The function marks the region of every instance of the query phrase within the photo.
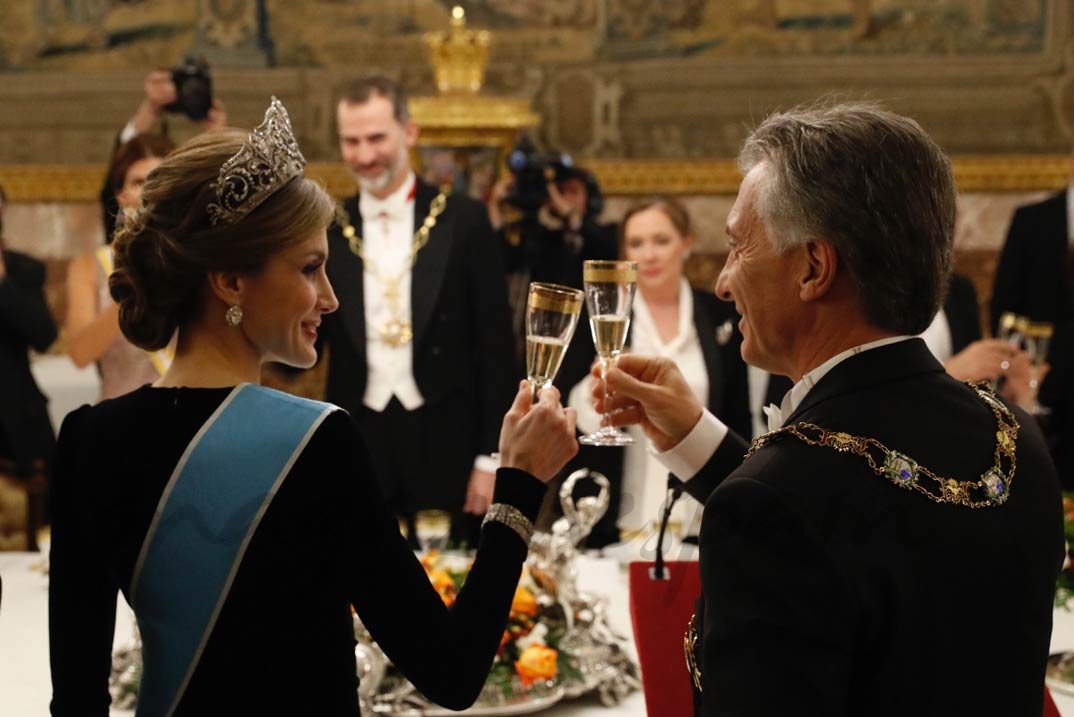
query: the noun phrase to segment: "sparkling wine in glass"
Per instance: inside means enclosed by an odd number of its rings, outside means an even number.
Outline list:
[[[636,288],[637,262],[591,260],[584,263],[583,272],[586,302],[592,336],[600,362],[602,378],[606,377],[607,372],[614,364],[621,352],[628,332],[633,298]],[[633,443],[633,439],[626,433],[608,424],[607,408],[602,427],[595,432],[581,437],[580,442],[587,445],[620,446]],[[605,406],[608,400],[605,392]]]
[[[1047,322],[1025,321],[1023,325],[1023,336],[1024,344],[1032,365],[1029,384],[1030,392],[1030,401],[1027,411],[1033,415],[1040,416],[1047,415],[1051,410],[1041,405],[1038,400],[1038,396],[1041,371],[1047,357],[1050,344],[1054,331],[1053,325]]]
[[[1004,312],[999,318],[997,337],[1009,343],[1014,346],[1021,348],[1024,330],[1028,320],[1023,316],[1018,315],[1012,312]]]
[[[527,306],[526,327],[526,350],[527,376],[536,398],[538,390],[550,386],[558,371],[565,352],[574,334],[584,297],[580,290],[553,284],[534,282],[530,284]]]
[[[442,552],[447,546],[451,525],[450,514],[443,510],[430,509],[417,511],[415,515],[415,531],[417,540],[422,553],[427,554],[434,552]]]

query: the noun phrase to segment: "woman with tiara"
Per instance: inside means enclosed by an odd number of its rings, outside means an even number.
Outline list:
[[[318,185],[302,176],[305,164],[282,105],[274,98],[263,123],[249,135],[230,129],[198,136],[165,159],[144,184],[141,209],[127,215],[115,241],[115,271],[109,280],[124,335],[143,350],[159,350],[178,332],[174,361],[157,383],[69,414],[61,430],[55,479],[50,586],[50,627],[54,715],[108,715],[108,685],[117,593],[121,591],[135,612],[143,643],[143,669],[137,715],[272,714],[356,715],[357,707],[352,607],[391,660],[424,695],[448,708],[463,709],[478,697],[498,647],[547,480],[575,453],[574,415],[549,388],[533,406],[524,383],[503,421],[495,492],[470,576],[453,607],[446,608],[382,502],[363,441],[351,417],[332,405],[301,399],[258,386],[261,363],[271,360],[307,368],[315,362],[318,325],[338,304],[324,272],[333,202]]]

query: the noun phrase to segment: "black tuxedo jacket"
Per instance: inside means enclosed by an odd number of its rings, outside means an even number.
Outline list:
[[[950,329],[953,355],[959,353],[970,344],[982,338],[981,323],[976,291],[971,281],[962,275],[952,274],[951,280],[943,308]]]
[[[585,260],[614,260],[619,258],[618,235],[618,225],[597,223],[593,216],[587,216],[576,234],[582,242],[576,248],[567,240],[568,232],[563,229],[553,229],[543,226],[535,219],[529,220],[514,228],[501,231],[508,272],[528,271],[530,280],[564,285],[583,289],[583,264]],[[517,244],[513,244],[508,238],[517,231]]]
[[[452,195],[412,268],[413,375],[425,402],[421,409],[425,430],[414,448],[421,453],[430,470],[429,480],[415,497],[430,506],[460,508],[475,456],[496,451],[502,419],[514,395],[516,382],[504,270],[500,247],[495,243],[484,206],[462,195]],[[329,235],[330,253],[326,270],[341,305],[338,311],[326,316],[321,333],[328,344],[327,399],[358,416],[363,409],[362,399],[367,385],[366,340],[362,260],[351,251],[338,226],[332,228]],[[418,179],[415,201],[415,227],[422,224],[438,191]],[[357,195],[344,204],[356,229],[362,230]]]
[[[732,304],[720,300],[712,293],[693,289],[693,324],[697,333],[708,376],[709,386],[708,409],[740,435],[750,435],[750,422],[747,370],[740,352],[742,337],[737,328],[738,316]],[[617,523],[622,492],[623,451],[597,446],[582,445],[577,456],[567,465],[565,475],[582,466],[603,473],[610,481],[610,497],[609,510],[593,530],[586,544],[591,547],[599,547],[620,540]],[[570,349],[568,376],[560,385],[572,386],[585,376],[595,357],[587,316],[584,311]],[[633,331],[632,327],[625,345],[630,346]],[[652,515],[654,521],[662,516]]]
[[[1070,279],[1068,275],[1068,239],[1066,190],[1064,190],[1039,203],[1019,207],[1014,214],[1000,258],[994,283],[991,304],[991,322],[994,331],[1002,313],[1008,311],[1027,316],[1034,320],[1051,322],[1057,324],[1070,321],[1074,311]]]
[[[1000,717],[1040,715],[1055,582],[1063,559],[1064,544],[1059,485],[1039,431],[1031,418],[1018,410],[1017,470],[1008,500],[1002,506],[976,509],[937,503],[918,492],[899,487],[871,471],[863,457],[781,436],[742,463],[745,443],[731,434],[686,489],[706,502],[700,539],[703,595],[699,605],[703,681],[702,714],[707,717],[788,715],[986,715]],[[820,380],[790,419],[876,439],[942,476],[972,481],[993,464],[996,418],[969,388],[949,377],[920,340],[914,339],[851,356]]]
[[[1053,410],[1046,420],[1045,428],[1060,477],[1065,487],[1074,490],[1074,287],[1071,283],[1068,241],[1067,197],[1064,190],[1038,203],[1019,207],[1013,217],[997,268],[991,303],[991,323],[994,332],[1002,313],[1011,312],[1055,325],[1047,359],[1051,367],[1040,388],[1039,401]]]
[[[0,280],[0,455],[13,460],[19,473],[28,476],[36,459],[51,460],[55,439],[47,408],[47,399],[37,386],[30,370],[28,350],[45,351],[55,340],[57,333],[55,323],[44,298],[43,289],[45,270],[43,263],[17,252],[2,250],[3,260],[6,267],[6,278]]]

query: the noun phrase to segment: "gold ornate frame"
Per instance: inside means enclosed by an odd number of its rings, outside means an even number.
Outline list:
[[[591,159],[578,162],[595,173],[605,194],[627,196],[658,194],[685,195],[727,195],[736,193],[740,177],[733,159],[690,160]],[[1019,192],[1058,189],[1070,182],[1072,157],[1064,155],[965,155],[952,158],[955,180],[961,192]],[[0,180],[11,202],[75,202],[96,201],[102,185],[105,169],[103,164],[54,165],[50,164],[0,165]],[[425,130],[419,144],[468,146],[489,145],[509,146],[517,129],[502,127],[482,134],[473,127],[443,127],[437,131]],[[339,162],[316,162],[309,165],[307,174],[322,182],[333,196],[349,196],[356,191],[354,180]]]

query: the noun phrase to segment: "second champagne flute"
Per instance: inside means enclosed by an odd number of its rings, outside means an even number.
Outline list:
[[[1029,405],[1025,407],[1031,415],[1040,416],[1050,415],[1050,409],[1040,404],[1038,397],[1041,373],[1048,354],[1049,346],[1055,329],[1051,323],[1025,320],[1023,327],[1023,335],[1025,347],[1032,364],[1029,385],[1031,394]]]
[[[534,282],[530,284],[527,306],[526,327],[526,352],[527,374],[535,399],[539,389],[549,386],[556,375],[575,330],[583,301],[583,295],[580,290],[553,284]]]
[[[606,377],[608,369],[612,367],[623,349],[629,326],[633,299],[636,287],[637,263],[630,261],[589,260],[584,262],[583,271],[586,303],[594,344],[600,361],[602,378]],[[580,443],[588,445],[617,446],[632,444],[633,440],[630,435],[608,424],[608,414],[606,409],[604,424],[600,429],[579,439]]]

